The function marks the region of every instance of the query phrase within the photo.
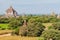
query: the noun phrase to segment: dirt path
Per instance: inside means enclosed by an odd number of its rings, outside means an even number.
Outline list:
[[[0,35],[0,37],[9,36],[11,36],[11,34],[2,34],[4,35]]]

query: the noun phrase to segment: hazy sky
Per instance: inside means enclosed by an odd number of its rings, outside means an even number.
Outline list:
[[[60,0],[0,0],[0,14],[4,14],[6,9],[10,7],[10,6],[14,6],[13,7],[19,14],[24,13],[25,13],[28,14],[26,13],[31,14],[42,14],[43,12],[43,14],[52,12],[53,11],[57,13],[60,13]]]

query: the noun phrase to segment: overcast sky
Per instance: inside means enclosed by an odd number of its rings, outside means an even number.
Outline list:
[[[4,14],[7,8],[9,8],[11,5],[19,14],[23,13],[30,14],[45,14],[49,13],[53,11],[57,13],[60,13],[60,0],[0,0],[0,14]]]

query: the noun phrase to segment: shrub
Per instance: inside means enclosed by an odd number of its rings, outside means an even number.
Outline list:
[[[53,29],[60,30],[60,23],[53,23],[51,27]]]
[[[39,22],[40,23],[37,22],[33,22],[35,23],[28,23],[26,27],[24,27],[24,26],[20,28],[19,34],[22,36],[29,36],[36,37],[41,35],[44,30],[45,27]]]
[[[60,31],[59,30],[55,30],[51,29],[50,30],[46,30],[42,33],[43,34],[40,36],[45,38],[45,40],[51,40],[49,39],[54,40],[60,40]]]

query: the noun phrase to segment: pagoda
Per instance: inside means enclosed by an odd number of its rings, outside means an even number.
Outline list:
[[[16,9],[15,11],[11,5],[6,11],[6,15],[5,13],[6,17],[17,17],[17,14]]]

